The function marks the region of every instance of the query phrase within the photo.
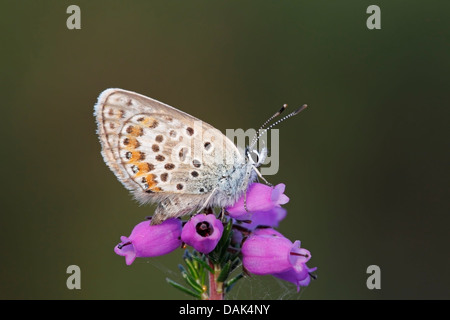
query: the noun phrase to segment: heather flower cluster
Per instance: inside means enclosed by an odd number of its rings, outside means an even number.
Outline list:
[[[317,268],[310,268],[306,265],[311,258],[311,253],[306,249],[302,248],[299,240],[292,242],[275,229],[288,213],[282,206],[290,200],[284,193],[286,185],[280,184],[274,187],[254,182],[244,196],[231,207],[224,208],[217,218],[213,212],[197,214],[185,222],[177,218],[168,219],[159,225],[150,225],[149,220],[144,221],[135,226],[129,237],[120,237],[121,242],[113,249],[117,254],[125,257],[126,264],[131,265],[137,257],[148,258],[167,254],[179,248],[192,247],[192,252],[186,250],[183,258],[187,268],[180,265],[180,270],[189,288],[167,279],[169,283],[179,289],[200,299],[221,299],[243,275],[270,275],[294,284],[298,291],[309,284],[314,272]],[[233,273],[242,264],[242,271],[229,280]],[[209,294],[207,279],[209,274]]]

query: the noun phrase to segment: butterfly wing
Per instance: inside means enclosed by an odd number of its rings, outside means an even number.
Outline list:
[[[108,89],[101,93],[95,106],[95,112],[98,128],[97,132],[102,145],[102,154],[106,163],[125,187],[131,191],[136,199],[141,203],[156,202],[160,204],[157,210],[158,215],[176,216],[183,215],[204,204],[220,179],[221,173],[243,159],[235,145],[221,132],[210,125],[190,115],[158,101],[133,92],[117,89]]]

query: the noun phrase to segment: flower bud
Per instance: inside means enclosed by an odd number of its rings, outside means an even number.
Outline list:
[[[121,243],[114,248],[115,253],[122,256],[125,256],[126,264],[131,265],[136,257],[153,257],[163,255],[169,253],[177,248],[181,246],[180,235],[181,237],[182,224],[180,219],[171,218],[158,225],[150,225],[150,221],[146,220],[136,225],[132,231],[129,237],[121,236]]]
[[[252,183],[248,189],[246,195],[244,195],[232,206],[225,208],[231,217],[238,219],[242,216],[246,215],[248,212],[267,211],[284,204],[288,203],[289,199],[284,193],[285,185],[283,184],[279,184],[274,187],[259,183]]]
[[[280,273],[290,270],[299,260],[303,261],[309,259],[310,254],[307,250],[300,248],[300,240],[293,243],[288,239],[284,237],[279,233],[272,229],[261,229],[260,234],[253,235],[244,241],[241,252],[243,256],[243,266],[250,272],[254,274],[261,275]]]

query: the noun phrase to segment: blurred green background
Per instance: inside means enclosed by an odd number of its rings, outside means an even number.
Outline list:
[[[267,277],[254,276],[235,286],[230,299],[450,299],[449,214],[450,25],[448,1],[139,1],[1,1],[0,21],[1,48],[1,134],[3,138],[0,227],[2,243],[0,270],[0,299],[189,299],[165,283],[166,276],[181,282],[178,271],[182,250],[154,259],[138,259],[131,267],[112,251],[122,235],[129,235],[133,226],[152,213],[153,207],[139,207],[103,162],[92,113],[98,94],[106,88],[117,87],[135,91],[172,105],[219,128],[256,128],[284,103],[293,107],[307,102],[311,108],[280,126],[280,171],[267,179],[274,183],[284,182],[291,201],[286,205],[288,215],[279,230],[293,240],[298,239],[314,255],[308,266],[318,266],[318,280],[297,294],[293,285]],[[81,267],[81,290],[66,289],[66,267],[73,264]],[[71,3],[81,6],[81,30],[67,30],[67,8]],[[381,7],[381,30],[368,30],[366,8],[373,3]],[[367,267],[373,264],[381,267],[381,290],[366,289]]]

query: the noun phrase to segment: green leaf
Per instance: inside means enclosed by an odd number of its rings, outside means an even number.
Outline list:
[[[233,224],[231,218],[228,223],[225,227],[223,233],[223,235],[220,241],[228,241],[228,240],[230,237],[232,230],[232,226]]]
[[[241,265],[241,261],[239,257],[232,257],[231,256],[230,261],[233,261],[230,268],[230,272],[234,271],[237,268]]]
[[[194,292],[189,289],[188,289],[174,281],[168,278],[166,278],[166,280],[169,284],[183,292],[194,297],[198,299],[201,299],[201,294],[199,293]]]
[[[204,283],[204,276],[206,272],[204,268],[201,268],[199,271],[199,276],[198,280],[197,280],[202,287],[203,287]]]
[[[191,259],[192,256],[188,249],[186,249],[183,254],[183,258],[184,260],[189,259]]]
[[[223,265],[227,259],[226,258],[227,250],[229,246],[231,241],[232,229],[232,221],[231,219],[225,227],[220,240],[213,252],[210,253],[209,256],[213,263],[216,264]]]
[[[187,272],[183,265],[182,264],[178,264],[178,268],[179,268],[181,272]]]
[[[230,220],[223,230],[222,236],[217,245],[214,251],[218,251],[216,252],[219,253],[221,252],[225,244],[230,236],[230,234],[232,226],[232,221],[230,218]]]
[[[195,256],[191,257],[195,260],[202,266],[210,272],[213,273],[214,271],[208,264],[206,261],[198,257]]]
[[[200,293],[203,293],[203,289],[201,285],[198,283],[197,283],[196,279],[193,279],[187,272],[183,272],[181,273],[183,277],[186,281],[192,288]]]
[[[229,275],[230,271],[231,261],[228,261],[224,266],[221,271],[217,279],[218,282],[224,282],[227,278]]]
[[[207,280],[206,281],[207,277],[207,273],[209,272],[206,272],[206,269],[203,269],[203,274],[201,276],[201,282],[202,286],[205,285],[205,284]]]
[[[188,257],[190,258],[185,258],[184,260],[188,268],[190,274],[196,279],[197,279],[199,275],[192,262],[192,256]]]
[[[225,262],[229,260],[230,256],[230,255],[227,251],[231,241],[231,237],[229,237],[221,249],[219,263],[222,266]]]
[[[241,273],[239,274],[225,283],[225,291],[226,293],[229,292],[234,285],[239,279],[243,278],[244,275]]]

